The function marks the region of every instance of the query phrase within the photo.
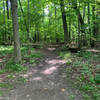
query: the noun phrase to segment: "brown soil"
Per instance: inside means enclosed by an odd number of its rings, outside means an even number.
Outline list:
[[[77,89],[73,87],[73,86],[67,78],[66,71],[66,67],[70,67],[68,66],[66,66],[66,64],[64,60],[61,60],[53,50],[55,49],[49,48],[47,49],[39,51],[44,55],[41,60],[40,58],[40,63],[35,66],[29,65],[29,69],[26,74],[23,74],[23,77],[27,79],[27,82],[26,82],[22,84],[16,84],[15,88],[9,91],[10,92],[5,92],[5,96],[4,97],[0,97],[0,100],[71,100],[71,97],[73,97],[73,100],[84,100],[82,96],[82,93]]]

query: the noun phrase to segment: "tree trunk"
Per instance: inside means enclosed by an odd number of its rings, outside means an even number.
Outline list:
[[[83,21],[85,19],[86,9],[86,2],[84,2],[83,14]]]
[[[93,33],[93,39],[91,43],[91,47],[95,47],[96,43],[96,41],[100,40],[98,38],[100,31],[99,26],[100,28],[100,9],[99,5],[100,7],[100,2],[98,1],[95,2],[94,0],[94,3],[97,3],[97,8],[94,4],[92,8],[93,18],[92,16],[93,22],[93,31],[92,29]],[[95,14],[95,12],[96,12],[96,13]]]
[[[21,61],[21,57],[20,44],[19,34],[19,30],[18,17],[18,13],[17,8],[18,10],[18,5],[17,0],[10,0],[11,2],[11,8],[12,16],[13,28],[14,42],[14,62],[16,63],[20,63]]]
[[[7,26],[9,30],[9,25],[10,25],[9,21],[10,17],[9,9],[9,5],[10,1],[8,0],[6,0],[6,5],[7,17]],[[11,42],[11,35],[9,31],[8,32],[7,31],[8,35],[7,39],[10,44]]]
[[[90,36],[90,43],[91,41],[91,34],[90,21],[90,3],[88,1],[88,22],[89,28],[88,32]]]
[[[95,38],[94,40],[96,33],[96,27],[95,23],[96,25],[95,20],[96,19],[95,16],[96,18],[95,13],[95,5],[93,5],[92,8],[92,19],[93,25],[92,29],[93,37],[90,37],[94,39],[91,39],[91,44],[90,42],[92,48],[93,47],[95,46]]]
[[[65,44],[67,42],[69,42],[69,36],[67,24],[66,15],[64,4],[64,0],[60,0],[61,11],[62,15],[63,26],[64,32],[64,40]]]
[[[28,25],[27,32],[28,32],[27,35],[28,40],[30,41],[29,35],[30,31],[30,4],[29,6],[30,0],[26,1],[28,2],[27,15],[27,22],[28,20],[27,25],[28,23],[27,27]]]
[[[6,4],[7,14],[7,19],[9,19],[9,0],[6,0]]]
[[[6,39],[6,16],[5,9],[6,11],[5,6],[5,1],[3,0],[3,10],[4,18],[4,22],[5,32],[3,36],[4,42],[7,40]],[[5,44],[5,43],[4,43],[4,44]]]
[[[80,50],[82,46],[82,42],[80,30],[80,24],[81,26],[80,19],[80,12],[78,15],[78,49]],[[79,3],[79,10],[80,8],[80,1]]]
[[[71,41],[71,21],[72,23],[71,16],[71,9],[70,5],[71,6],[69,1],[69,13],[70,11],[69,16],[69,38]]]
[[[55,35],[56,43],[58,43],[58,35],[56,29],[57,31],[57,9],[55,4]]]
[[[27,24],[27,19],[26,21],[25,16],[22,6],[21,1],[19,0],[19,3],[20,9],[22,13],[24,21],[25,26],[27,33],[27,40],[29,40],[29,26]]]
[[[80,12],[80,10],[77,6],[77,0],[72,0],[72,5],[74,10],[75,9],[77,16],[78,14],[79,21],[81,25],[81,30],[79,30],[83,33],[85,33],[85,30],[83,29],[84,23],[84,21]]]

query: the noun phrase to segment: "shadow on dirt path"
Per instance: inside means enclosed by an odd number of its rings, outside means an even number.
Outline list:
[[[66,71],[65,73],[66,66],[65,61],[60,59],[55,53],[55,52],[51,50],[54,50],[49,48],[48,50],[41,50],[40,52],[44,55],[42,59],[40,59],[40,62],[37,66],[33,67],[31,66],[27,73],[23,75],[23,76],[27,78],[27,82],[23,84],[17,84],[16,87],[7,94],[6,95],[5,97],[0,98],[0,100],[73,100],[83,100],[81,93],[71,85],[69,81],[67,80],[66,75]]]

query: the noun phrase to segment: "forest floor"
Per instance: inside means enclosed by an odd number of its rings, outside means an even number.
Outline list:
[[[21,65],[16,65],[12,63],[12,57],[13,47],[11,46],[6,47],[1,45],[0,50],[0,69],[1,67],[0,74],[0,100],[100,100],[100,50],[92,49],[86,49],[76,53],[71,53],[69,50],[68,52],[64,46],[64,48],[62,47],[57,49],[50,46],[51,47],[39,49],[35,49],[31,47],[23,47],[21,48],[22,56],[22,61]]]
[[[25,66],[28,66],[28,68],[27,72],[21,73],[16,74],[15,76],[11,75],[9,75],[10,80],[9,78],[8,82],[14,85],[12,89],[12,86],[8,86],[8,89],[2,89],[3,93],[3,96],[0,97],[0,100],[84,100],[82,92],[81,92],[76,88],[74,87],[67,77],[66,72],[66,68],[70,66],[66,66],[66,64],[65,60],[63,60],[53,51],[53,48],[47,48],[49,49],[41,50],[40,52],[42,55],[42,57],[38,59],[39,61],[40,62],[35,65],[31,64],[27,61],[27,63],[25,63]],[[17,77],[17,83],[13,78],[13,77]]]

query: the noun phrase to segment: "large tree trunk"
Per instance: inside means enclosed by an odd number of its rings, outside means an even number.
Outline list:
[[[62,15],[63,26],[64,32],[64,42],[69,42],[69,36],[68,29],[67,25],[66,14],[64,6],[64,0],[60,0],[61,11]]]
[[[97,40],[95,40],[97,35],[99,31],[97,30],[99,30],[99,26],[98,25],[99,21],[97,21],[98,17],[97,19],[98,15],[98,13],[97,15],[98,11],[95,5],[93,5],[92,8],[92,23],[93,21],[92,25],[93,23],[92,32],[93,36],[92,37],[93,39],[91,41],[91,47],[95,47],[96,42],[95,44],[96,41]],[[100,3],[97,2],[93,2],[98,4]]]
[[[92,10],[93,13],[93,37],[94,39],[92,41],[91,47],[96,47],[96,45],[97,45],[99,41],[100,30],[99,26],[100,28],[100,1],[95,1],[97,2],[93,2],[97,4],[97,8],[94,4],[93,7],[92,6],[93,10],[92,8],[93,12]]]
[[[9,0],[11,1],[11,5],[12,17],[13,27],[14,41],[14,61],[15,63],[19,63],[21,60],[21,56],[20,45],[19,34],[19,30],[18,17],[18,13],[17,8],[18,10],[18,5],[17,0]]]

